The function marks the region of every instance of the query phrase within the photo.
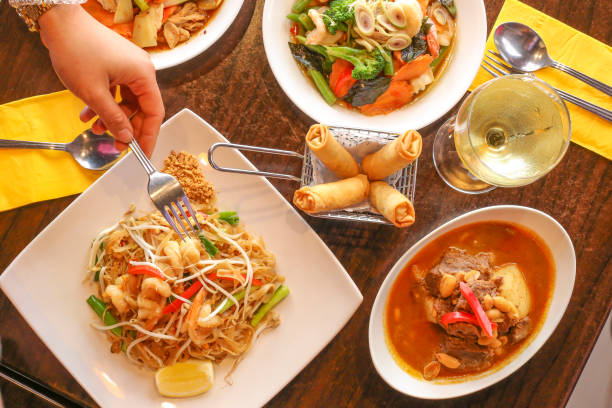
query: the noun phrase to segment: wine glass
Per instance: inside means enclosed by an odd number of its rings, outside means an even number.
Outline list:
[[[433,159],[436,170],[442,179],[455,190],[469,194],[476,194],[490,191],[498,186],[505,187],[514,187],[527,185],[544,176],[558,164],[566,152],[570,141],[571,126],[567,106],[553,88],[533,75],[509,75],[493,79],[479,86],[463,102],[456,116],[444,123],[435,136],[433,148]]]

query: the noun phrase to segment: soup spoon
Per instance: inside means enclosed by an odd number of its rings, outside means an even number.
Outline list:
[[[71,143],[62,143],[40,142],[0,139],[0,148],[42,149],[57,150],[64,151],[70,153],[80,166],[86,169],[93,170],[105,170],[112,166],[119,158],[123,152],[117,150],[114,145],[114,138],[106,132],[101,135],[96,135],[90,128],[80,134]]]
[[[607,95],[612,96],[612,87],[607,85],[572,68],[553,60],[549,55],[545,44],[541,37],[531,28],[523,24],[515,22],[508,22],[500,25],[495,29],[494,42],[497,49],[504,59],[515,69],[525,72],[533,72],[546,67],[551,67],[562,71],[571,75],[592,86]]]

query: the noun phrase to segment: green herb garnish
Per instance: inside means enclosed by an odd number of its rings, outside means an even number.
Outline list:
[[[235,225],[239,223],[239,217],[235,211],[225,211],[219,213],[219,219],[227,222],[232,225]]]
[[[217,247],[208,239],[206,237],[204,234],[201,234],[199,238],[204,246],[207,253],[212,257],[214,257],[219,251]]]

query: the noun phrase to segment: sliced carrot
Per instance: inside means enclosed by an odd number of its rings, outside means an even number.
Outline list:
[[[132,38],[133,28],[133,21],[118,24],[114,24],[110,27],[111,29],[124,37],[128,38],[128,39]]]
[[[97,20],[105,26],[110,27],[114,24],[114,13],[106,11],[97,0],[89,0],[81,6],[91,15]]]
[[[173,15],[176,10],[178,7],[178,5],[173,5],[175,6],[171,6],[164,8],[163,13],[162,23],[165,23],[168,18]]]
[[[429,1],[430,0],[417,0],[421,8],[424,15],[426,14],[427,9]]]
[[[402,65],[406,64],[402,57],[401,51],[393,51],[393,56],[395,61],[399,62],[400,65]],[[395,67],[395,64],[394,65]]]
[[[332,70],[330,74],[330,87],[336,96],[340,98],[345,96],[349,90],[357,81],[351,76],[353,65],[348,61],[341,59],[336,59],[332,66]]]
[[[370,116],[389,113],[400,108],[411,101],[413,96],[413,90],[410,84],[406,81],[396,80],[392,80],[388,89],[383,94],[379,96],[373,104],[364,105],[360,107],[361,112],[366,115]]]
[[[427,71],[430,65],[433,60],[432,56],[428,54],[424,54],[419,56],[414,60],[410,62],[405,65],[393,76],[393,80],[402,80],[407,81],[418,77]]]

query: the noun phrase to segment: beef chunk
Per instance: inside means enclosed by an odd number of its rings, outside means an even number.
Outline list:
[[[476,342],[478,337],[480,333],[479,329],[475,325],[467,323],[458,322],[450,324],[445,328],[446,332],[452,336],[463,338],[469,338],[471,341]]]
[[[497,286],[494,282],[486,280],[479,279],[471,282],[467,283],[468,286],[476,296],[478,300],[482,305],[484,301],[484,296],[488,294],[493,298],[496,294],[496,290]],[[461,310],[472,311],[468,304],[465,298],[463,296],[459,298],[456,307],[457,310]]]
[[[480,370],[490,367],[493,354],[492,350],[486,347],[480,346],[472,341],[452,336],[446,336],[442,347],[442,351],[460,360],[462,369],[476,369]]]
[[[428,292],[433,296],[439,296],[439,285],[442,275],[437,267],[432,268],[425,276],[425,286]]]
[[[487,279],[492,269],[492,254],[483,252],[474,256],[469,254],[465,250],[455,247],[450,247],[444,253],[440,262],[429,271],[425,277],[425,285],[430,294],[437,297],[439,293],[439,283],[443,274],[454,274],[461,271],[466,272],[473,269],[480,271]]]
[[[527,337],[531,329],[531,324],[530,319],[527,315],[510,328],[510,332],[509,339],[511,343],[516,343],[521,341]]]

